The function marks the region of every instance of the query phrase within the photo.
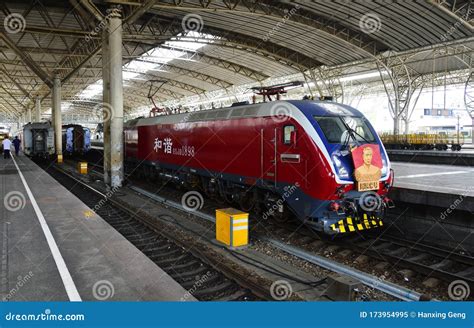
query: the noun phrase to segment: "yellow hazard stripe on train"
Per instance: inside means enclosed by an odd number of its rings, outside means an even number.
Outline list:
[[[383,221],[374,217],[369,217],[365,213],[362,218],[353,218],[349,216],[345,219],[340,219],[337,223],[330,225],[330,226],[333,231],[337,231],[341,233],[360,231],[369,229],[383,226]]]

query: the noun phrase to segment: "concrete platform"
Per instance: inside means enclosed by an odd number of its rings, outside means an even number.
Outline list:
[[[474,212],[474,168],[468,167],[460,167],[444,165],[392,162],[392,167],[395,172],[395,183],[391,193],[392,198],[396,201],[434,206],[447,208],[456,203],[456,210],[461,210],[470,212]]]
[[[181,300],[187,291],[131,244],[101,218],[97,216],[82,202],[26,157],[18,157],[13,160],[0,159],[0,194],[1,198],[0,225],[0,299],[16,301],[66,301],[125,300],[129,301],[150,300],[166,301]],[[20,171],[24,178],[22,182]],[[191,297],[186,300],[195,300]]]

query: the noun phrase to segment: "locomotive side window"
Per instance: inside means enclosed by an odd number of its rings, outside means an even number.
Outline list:
[[[285,125],[283,129],[283,140],[284,144],[291,144],[291,132],[295,131],[295,127],[292,125]]]
[[[354,137],[360,142],[373,142],[376,140],[368,127],[365,120],[361,117],[339,116],[314,116],[315,119],[319,125],[329,143],[344,143],[349,131],[353,132]]]

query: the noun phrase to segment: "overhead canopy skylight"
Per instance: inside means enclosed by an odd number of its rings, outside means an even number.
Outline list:
[[[93,98],[97,95],[102,93],[102,87],[103,83],[102,78],[94,83],[86,87],[78,96],[81,98],[90,99],[88,98]]]
[[[166,70],[162,69],[163,65],[173,60],[181,59],[184,60],[192,60],[187,55],[187,51],[195,51],[206,45],[206,44],[200,41],[218,38],[212,35],[199,33],[194,31],[190,31],[185,34],[180,34],[176,36],[176,40],[172,41],[167,41],[161,46],[156,47],[143,54],[136,59],[132,60],[123,66],[123,80],[147,80],[140,77],[140,74],[144,74],[150,71],[157,72],[166,72]],[[98,80],[81,91],[78,95],[79,98],[84,99],[91,99],[96,97],[102,93],[102,80]],[[178,41],[181,37],[185,37],[186,40],[193,39],[196,41]]]

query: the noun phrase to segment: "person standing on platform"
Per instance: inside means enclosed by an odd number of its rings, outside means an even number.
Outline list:
[[[9,159],[10,157],[11,141],[7,138],[5,138],[2,142],[4,155],[4,159]]]
[[[22,140],[17,137],[19,136],[15,136],[15,137],[12,143],[13,143],[15,150],[15,155],[18,156],[19,154],[20,147],[21,141]]]

